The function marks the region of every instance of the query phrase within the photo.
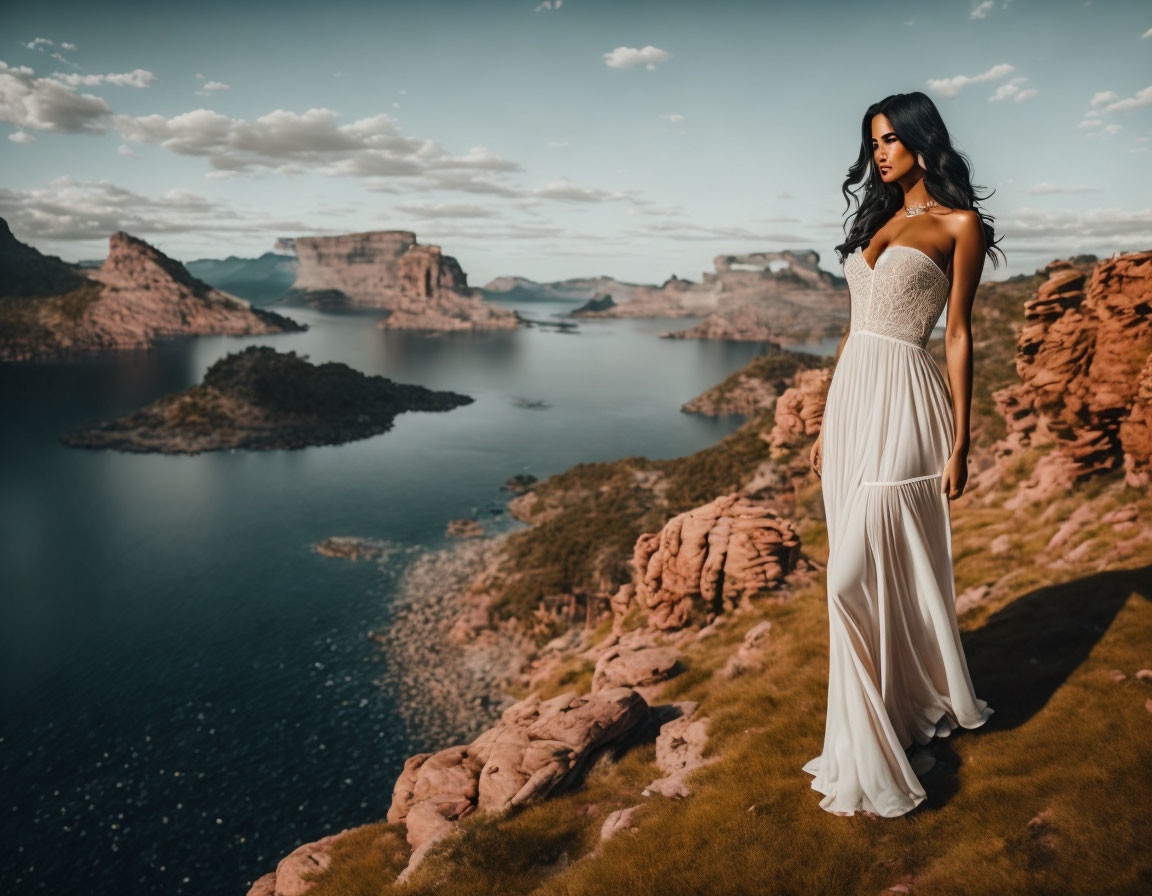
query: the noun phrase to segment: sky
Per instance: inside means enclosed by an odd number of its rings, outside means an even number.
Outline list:
[[[859,149],[860,122],[868,105],[892,93],[923,90],[936,102],[956,144],[971,157],[976,183],[996,191],[983,205],[994,217],[1009,263],[984,274],[988,280],[1029,271],[1071,253],[1152,250],[1152,5],[1143,0],[951,0],[864,3],[601,0],[308,2],[74,3],[45,1],[0,9],[0,212],[19,239],[68,261],[103,258],[110,233],[124,229],[179,259],[261,255],[281,237],[406,229],[458,259],[473,286],[509,274],[545,281],[601,275],[658,284],[673,274],[698,281],[718,254],[814,248],[824,268],[835,271],[845,205],[839,188]]]

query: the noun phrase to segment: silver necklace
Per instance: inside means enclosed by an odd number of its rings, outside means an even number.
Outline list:
[[[905,206],[906,217],[911,217],[923,214],[930,208],[937,206],[937,203],[930,198],[926,203],[920,205],[910,206]]]

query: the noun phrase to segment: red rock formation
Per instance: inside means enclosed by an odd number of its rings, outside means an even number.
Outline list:
[[[749,602],[752,596],[774,588],[793,568],[799,558],[800,541],[790,522],[776,515],[767,505],[733,493],[672,518],[659,533],[641,535],[634,548],[635,596],[641,607],[648,611],[648,625],[663,629],[680,628],[694,621],[709,622],[718,614]],[[620,612],[614,599],[613,611]]]
[[[323,307],[352,307],[383,308],[390,312],[380,326],[392,329],[512,329],[520,322],[517,313],[483,301],[481,291],[468,287],[467,278],[455,258],[443,254],[438,246],[417,244],[414,232],[396,230],[363,232],[330,237],[299,237],[292,240],[298,259],[297,277],[290,295]]]
[[[1059,456],[1050,460],[1055,479],[1087,477],[1097,472],[1123,467],[1127,481],[1134,486],[1147,486],[1152,465],[1152,251],[1122,255],[1096,263],[1088,276],[1066,261],[1049,264],[1049,279],[1041,286],[1035,298],[1025,303],[1025,323],[1018,340],[1016,366],[1022,382],[995,393],[996,404],[1008,423],[1009,436],[996,446],[999,454],[1008,454],[1018,445],[1054,443]]]
[[[771,446],[771,456],[776,457],[787,447],[804,441],[809,437],[817,435],[821,428],[826,399],[832,376],[832,369],[817,368],[798,372],[794,378],[795,385],[785,390],[778,399],[775,406],[775,425],[769,434],[760,436]]]
[[[405,822],[408,842],[414,847],[408,866],[397,881],[404,882],[435,842],[453,831],[455,821],[476,811],[497,813],[541,798],[569,784],[600,749],[619,740],[647,717],[649,708],[643,697],[628,687],[619,687],[581,696],[571,691],[542,702],[535,693],[505,710],[498,724],[484,732],[469,745],[457,745],[432,753],[420,753],[409,758],[396,782],[387,816],[388,823]]]
[[[182,265],[143,241],[121,231],[111,235],[109,256],[98,270],[77,272],[71,291],[63,295],[36,289],[34,281],[44,270],[39,252],[15,241],[5,226],[0,234],[0,242],[14,243],[24,252],[17,253],[0,251],[0,255],[18,260],[25,276],[7,271],[5,281],[24,282],[19,298],[4,298],[0,312],[0,360],[27,360],[84,354],[104,350],[145,348],[168,336],[216,334],[250,335],[302,330],[306,328],[281,315],[251,306],[248,302],[223,293],[192,277]],[[59,275],[45,281],[45,289],[59,288]]]
[[[102,300],[90,307],[86,323],[109,340],[134,344],[148,344],[161,335],[184,334],[254,335],[302,328],[280,316],[252,306],[247,302],[217,290],[192,277],[182,265],[145,242],[120,230],[110,237],[110,251],[103,265],[88,276],[104,285]]]

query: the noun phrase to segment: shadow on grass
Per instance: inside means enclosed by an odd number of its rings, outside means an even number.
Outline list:
[[[974,679],[976,694],[987,701],[996,712],[985,725],[999,729],[1017,728],[1027,723],[1049,700],[1087,658],[1133,592],[1152,600],[1152,565],[1125,570],[1112,570],[1031,591],[995,612],[981,628],[962,635],[969,666],[976,672]],[[935,808],[943,805],[956,793],[960,760],[946,737],[933,742],[935,756],[944,763],[944,771],[932,771],[924,780],[929,796],[925,806]]]

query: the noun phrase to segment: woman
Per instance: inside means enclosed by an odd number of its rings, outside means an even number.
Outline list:
[[[966,484],[972,376],[971,308],[986,254],[996,264],[993,219],[978,209],[967,158],[955,148],[936,107],[925,94],[917,92],[890,96],[870,107],[863,118],[861,151],[842,188],[848,202],[858,199],[846,240],[837,249],[852,294],[849,331],[839,345],[820,434],[811,452],[812,470],[821,478],[829,540],[827,575],[830,636],[828,701],[823,753],[804,765],[825,810],[838,815],[898,816],[911,811],[927,797],[917,777],[935,766],[935,758],[921,747],[959,727],[978,728],[994,711],[975,696],[956,622],[949,501],[960,497]],[[946,302],[948,309],[945,343],[951,390],[925,347]],[[852,187],[862,182],[862,199]]]

